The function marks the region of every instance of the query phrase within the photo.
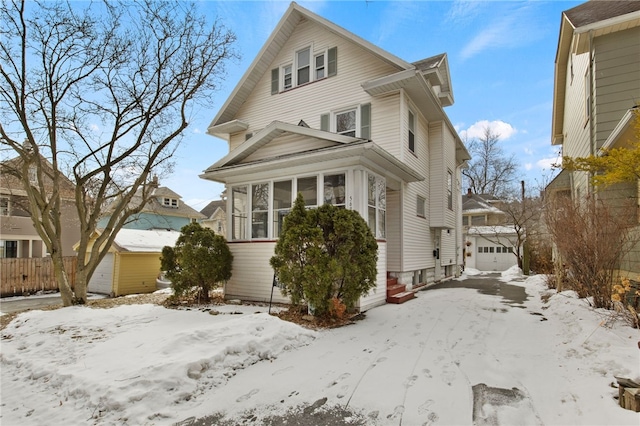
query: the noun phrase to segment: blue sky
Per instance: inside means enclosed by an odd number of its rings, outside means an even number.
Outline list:
[[[561,12],[582,3],[581,1],[337,1],[297,2],[302,6],[409,62],[416,61],[444,52],[448,54],[455,104],[445,109],[451,121],[463,138],[477,136],[487,123],[502,136],[500,143],[507,155],[514,155],[519,166],[518,179],[526,180],[530,189],[550,175],[550,164],[558,160],[558,147],[551,146],[551,126],[554,62],[558,39]],[[229,151],[225,141],[206,135],[206,128],[266,41],[289,5],[289,1],[202,1],[202,10],[210,17],[218,17],[238,36],[236,47],[242,59],[229,64],[227,78],[218,92],[214,94],[215,106],[213,110],[197,111],[187,131],[187,136],[176,157],[177,163],[174,174],[161,179],[161,184],[169,187],[181,195],[186,203],[200,211],[210,200],[218,198],[223,186],[197,178],[201,172]]]

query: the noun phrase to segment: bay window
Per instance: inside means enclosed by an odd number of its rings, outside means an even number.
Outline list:
[[[251,205],[252,213],[252,226],[251,237],[256,239],[268,237],[268,231],[267,227],[269,210],[269,183],[263,183],[252,185],[252,201]]]
[[[273,231],[273,238],[277,238],[281,235],[284,218],[289,212],[292,206],[292,180],[285,180],[287,181],[274,182],[273,187],[273,220],[274,224]]]
[[[298,178],[297,181],[298,186],[297,191],[303,195],[306,208],[313,208],[318,206],[318,197],[317,180],[317,176],[310,176],[312,177]]]
[[[247,224],[247,212],[248,204],[247,189],[249,188],[245,185],[232,188],[232,211],[231,215],[232,229],[232,240],[242,240],[247,238],[246,232]]]
[[[331,204],[341,208],[345,207],[346,194],[345,175],[343,172],[342,174],[326,175],[324,177],[324,204]]]
[[[368,215],[367,222],[373,234],[376,238],[385,238],[386,218],[386,182],[384,178],[378,177],[372,174],[368,174],[367,202],[368,206]]]

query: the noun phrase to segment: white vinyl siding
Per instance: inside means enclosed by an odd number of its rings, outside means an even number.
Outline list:
[[[274,139],[267,144],[263,146],[258,150],[245,158],[239,163],[249,163],[260,160],[296,153],[302,150],[308,151],[337,145],[336,143],[328,141],[301,137],[300,135],[284,135]]]
[[[225,285],[225,297],[228,299],[238,299],[265,302],[269,302],[271,294],[273,275],[273,270],[269,263],[269,259],[274,255],[275,242],[262,242],[253,244],[239,243],[230,243],[229,248],[234,257],[232,268],[232,277]],[[281,294],[279,288],[273,288],[273,302],[278,303],[288,303],[289,299]]]
[[[401,191],[395,191],[387,190],[387,230],[386,235],[387,259],[387,263],[389,270],[398,271],[402,270],[401,258],[402,236]]]
[[[359,307],[362,312],[372,308],[386,303],[386,285],[387,279],[386,275],[387,267],[387,243],[378,241],[378,255],[377,268],[376,287],[370,291],[367,295],[361,298],[359,302]]]
[[[596,55],[595,60],[595,78],[596,96],[595,100],[596,124],[596,133],[597,147],[601,147],[604,142],[626,112],[640,101],[640,27],[595,38]]]
[[[372,139],[376,140],[376,119],[379,115],[376,109],[377,99],[372,99],[361,87],[362,82],[397,72],[392,66],[374,57],[353,43],[322,28],[310,21],[300,23],[281,51],[274,59],[270,68],[276,68],[290,61],[294,52],[313,43],[314,54],[337,47],[338,59],[337,75],[299,88],[278,94],[276,103],[270,91],[271,81],[271,72],[265,73],[258,83],[252,95],[246,101],[237,113],[236,118],[250,123],[251,128],[264,128],[275,119],[288,123],[298,123],[302,118],[311,128],[320,129],[320,116],[330,111],[353,105],[358,105],[371,102],[373,118]],[[237,147],[244,139],[231,136],[230,149]],[[392,118],[397,121],[397,116]]]

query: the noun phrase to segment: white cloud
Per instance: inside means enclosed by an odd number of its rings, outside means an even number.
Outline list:
[[[505,140],[509,138],[518,131],[508,123],[501,120],[495,120],[490,122],[487,120],[482,120],[476,122],[467,129],[459,132],[462,139],[465,140],[477,139],[483,136],[486,128],[492,129],[490,130],[499,136],[499,140]]]
[[[534,166],[530,163],[526,163],[522,166],[526,169],[524,170],[530,171],[533,167]]]
[[[557,157],[554,157],[552,158],[545,158],[541,159],[536,162],[536,166],[540,169],[548,170],[552,169],[554,165],[562,161]]]
[[[478,16],[479,9],[483,2],[464,0],[456,0],[451,3],[451,6],[446,16],[446,22],[457,25],[468,23]]]
[[[193,131],[194,134],[202,134],[202,131],[198,128],[194,128]]]
[[[527,147],[525,147],[524,150],[525,154],[529,155],[533,155],[533,150],[531,148]]]
[[[98,125],[96,124],[92,124],[89,126],[92,131],[97,133],[98,131],[99,133],[100,129]]]

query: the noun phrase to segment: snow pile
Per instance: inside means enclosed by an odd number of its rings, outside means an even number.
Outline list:
[[[348,326],[316,333],[257,311],[266,307],[228,305],[215,307],[217,315],[195,310],[172,310],[150,305],[130,305],[106,310],[77,307],[22,313],[2,333],[1,362],[2,408],[0,420],[3,425],[82,424],[112,425],[189,425],[193,419],[208,417],[211,424],[314,424],[313,415],[320,411],[341,417],[329,424],[353,424],[364,418],[367,425],[473,424],[597,424],[640,425],[640,414],[618,407],[614,375],[640,380],[639,332],[613,317],[611,312],[592,309],[572,292],[557,293],[545,288],[543,276],[523,277],[515,267],[499,276],[469,270],[449,288],[426,289],[404,305],[387,304],[367,311],[364,319]],[[290,412],[303,416],[292,420]]]
[[[21,405],[11,397],[21,399],[37,390],[41,398],[41,406],[32,411],[35,423],[62,424],[69,423],[67,410],[49,410],[53,407],[69,405],[85,415],[91,413],[93,418],[115,423],[145,424],[150,416],[163,418],[172,407],[200,396],[213,388],[224,385],[236,372],[258,362],[277,358],[280,354],[313,341],[315,333],[264,313],[245,315],[211,315],[203,312],[170,310],[154,305],[131,305],[108,309],[92,309],[84,307],[74,307],[50,311],[33,311],[22,314],[4,330],[1,356],[3,403]]]

